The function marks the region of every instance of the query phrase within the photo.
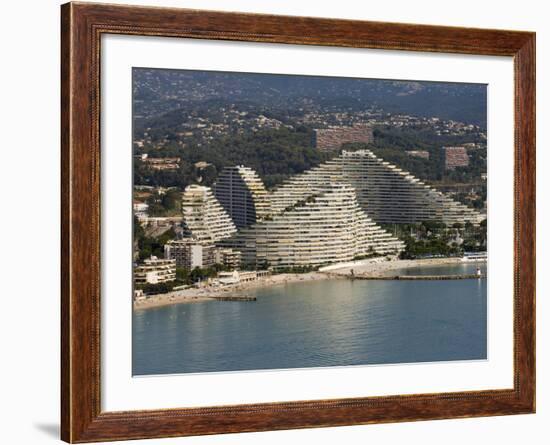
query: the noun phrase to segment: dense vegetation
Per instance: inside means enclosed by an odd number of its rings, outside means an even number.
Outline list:
[[[218,272],[226,269],[221,264],[216,264],[211,267],[207,267],[203,268],[197,267],[192,270],[188,270],[184,268],[176,268],[176,280],[174,281],[161,283],[145,283],[136,285],[136,289],[140,289],[147,295],[163,294],[164,293],[170,292],[179,286],[186,286],[201,282],[217,276]]]
[[[150,237],[146,236],[144,229],[139,223],[136,217],[134,217],[134,241],[137,252],[139,252],[139,260],[141,261],[150,257],[151,256],[155,256],[159,258],[164,258],[164,246],[169,240],[173,239],[177,236],[172,229],[168,230],[158,237]]]
[[[468,222],[464,225],[457,223],[450,228],[443,223],[435,221],[428,221],[417,224],[383,225],[384,228],[398,237],[405,242],[405,249],[401,254],[401,258],[406,259],[410,259],[435,256],[462,256],[464,252],[481,251],[486,251],[487,245],[487,221],[483,220],[479,226],[475,226]]]
[[[211,186],[225,166],[244,165],[256,171],[269,190],[290,177],[309,169],[337,155],[339,151],[321,152],[311,146],[313,127],[350,124],[349,117],[374,112],[381,123],[392,119],[385,112],[454,120],[486,127],[486,85],[316,77],[142,69],[134,69],[134,155],[147,154],[149,158],[180,158],[177,170],[154,170],[137,156],[134,163],[134,184],[162,187],[168,190],[145,190],[139,200],[147,202],[149,216],[181,216],[181,192],[187,185],[196,183]],[[486,183],[480,179],[487,168],[487,151],[484,147],[469,150],[470,165],[445,172],[442,147],[482,141],[478,129],[467,128],[459,135],[446,134],[418,119],[413,126],[378,125],[374,132],[374,142],[370,144],[348,144],[345,149],[370,149],[377,155],[444,191],[452,192],[453,198],[481,210],[487,197]],[[484,249],[486,244],[486,226],[446,227],[427,222],[419,225],[394,226],[387,228],[406,242],[405,258],[435,254],[460,255],[465,250]],[[158,231],[145,230],[134,220],[135,247],[140,261],[152,255],[163,257],[163,245],[177,234],[171,229],[157,236],[147,236]],[[191,284],[215,275],[220,266],[190,271],[178,270],[177,284]],[[429,151],[429,159],[410,156],[406,152],[412,150]],[[290,268],[289,272],[307,272],[310,268]],[[459,245],[453,241],[458,237],[464,241]],[[305,200],[293,206],[305,205]]]
[[[154,192],[145,200],[148,205],[148,215],[152,217],[163,216],[172,216],[181,215],[181,192],[174,188],[172,188],[163,193]]]
[[[310,146],[310,131],[303,126],[295,130],[285,128],[264,130],[249,134],[227,136],[214,140],[206,146],[181,148],[175,143],[150,153],[154,157],[181,157],[181,165],[177,171],[157,171],[149,169],[138,159],[134,164],[134,184],[183,188],[192,183],[198,182],[205,185],[211,185],[215,180],[219,172],[226,166],[245,165],[255,170],[269,189],[291,176],[304,171],[336,155],[330,152],[323,153]],[[194,166],[197,162],[206,160],[210,165],[204,169]]]
[[[183,268],[176,268],[176,278],[179,284],[190,285],[194,283],[201,282],[210,278],[216,277],[218,272],[228,270],[227,268],[220,264],[214,264],[213,266],[204,268],[198,267],[193,268],[195,269],[190,270]]]
[[[444,155],[441,147],[458,145],[469,142],[477,142],[476,137],[472,135],[450,136],[438,135],[428,129],[417,130],[386,127],[380,127],[374,130],[374,144],[348,144],[347,149],[358,149],[367,148],[383,159],[394,164],[418,177],[431,183],[476,183],[481,184],[481,174],[487,171],[486,149],[469,150],[470,162],[469,167],[458,167],[452,171],[444,171]],[[429,152],[429,159],[410,156],[406,152],[410,150],[420,150]]]
[[[311,132],[308,128],[302,126],[294,130],[286,128],[264,130],[243,135],[230,135],[213,140],[208,145],[200,147],[180,147],[175,143],[149,153],[153,157],[181,157],[180,169],[173,171],[163,171],[151,170],[138,160],[134,164],[135,184],[182,188],[196,182],[206,185],[214,183],[218,174],[225,166],[244,165],[251,167],[261,176],[267,188],[271,188],[293,175],[313,167],[337,155],[338,152],[321,152],[310,146]],[[428,130],[414,131],[384,127],[374,130],[375,139],[373,144],[348,144],[345,149],[357,149],[368,148],[387,161],[395,164],[422,179],[435,183],[473,183],[481,184],[481,174],[487,171],[486,149],[470,150],[470,165],[466,167],[459,167],[452,171],[444,171],[444,159],[441,147],[475,141],[475,137],[461,136],[439,136]],[[424,150],[430,153],[430,160],[410,156],[405,152],[409,150]],[[205,167],[194,165],[206,159],[209,165]],[[153,203],[151,216],[155,214],[155,203]]]

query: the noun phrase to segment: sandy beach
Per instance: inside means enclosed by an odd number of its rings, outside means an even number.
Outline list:
[[[370,260],[366,260],[358,262],[352,266],[342,267],[344,268],[333,269],[328,272],[331,276],[343,275],[350,276],[352,268],[354,273],[353,274],[374,277],[386,275],[389,271],[413,267],[434,266],[448,264],[457,264],[461,262],[461,258],[441,258],[425,259],[403,260],[395,260],[389,261],[383,257]]]
[[[377,258],[359,261],[351,265],[349,263],[343,268],[332,268],[328,271],[322,272],[312,272],[301,274],[275,274],[253,281],[223,286],[208,286],[197,288],[192,288],[151,296],[144,300],[134,301],[134,309],[144,309],[175,304],[203,302],[223,297],[242,296],[247,296],[247,291],[255,288],[280,285],[290,283],[329,279],[334,279],[350,277],[352,268],[355,275],[360,275],[372,277],[384,276],[389,271],[412,267],[431,266],[449,264],[456,264],[461,262],[460,258],[443,258],[408,260],[393,260],[389,261],[385,258]]]
[[[317,272],[310,272],[302,274],[280,274],[272,275],[253,281],[217,287],[211,286],[199,288],[192,288],[148,297],[146,300],[134,301],[134,309],[144,309],[175,304],[204,302],[221,297],[236,296],[246,296],[248,291],[255,288],[288,284],[289,283],[313,281],[333,278],[335,277],[328,274]]]

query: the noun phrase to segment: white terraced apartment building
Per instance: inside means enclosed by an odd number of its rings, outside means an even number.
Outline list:
[[[245,227],[263,219],[263,218],[271,213],[269,198],[268,193],[263,183],[254,170],[250,168],[242,166],[236,166],[232,167],[227,167],[223,169],[213,187],[214,194],[222,206],[232,219],[237,228]]]
[[[142,264],[138,265],[134,270],[134,279],[136,284],[156,284],[174,281],[176,278],[176,264],[175,260],[165,259],[160,259],[152,255],[150,258],[144,260]]]
[[[383,254],[396,254],[404,248],[404,244],[379,227],[362,211],[357,202],[355,191],[348,183],[330,181],[317,187],[315,193],[311,193],[302,200],[296,200],[283,211],[239,231],[235,236],[223,243],[241,251],[243,263],[256,266],[267,265],[277,268],[296,266],[312,266],[349,261],[357,257],[374,253]]]
[[[426,221],[441,221],[448,225],[459,223],[463,224],[467,221],[477,225],[484,218],[480,213],[456,201],[426,184],[409,173],[381,159],[368,150],[343,151],[341,155],[299,175],[294,176],[277,188],[271,195],[271,204],[274,212],[279,213],[296,202],[316,192],[326,183],[332,181],[343,181],[349,183],[356,191],[358,204],[376,223],[414,223]]]
[[[184,233],[186,237],[190,237],[200,243],[215,243],[236,233],[236,228],[230,217],[221,206],[209,187],[195,185],[191,185],[187,186],[182,196],[181,206],[182,208]]]

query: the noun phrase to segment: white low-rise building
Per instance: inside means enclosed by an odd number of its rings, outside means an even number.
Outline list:
[[[234,271],[226,272],[226,271],[218,273],[218,280],[221,284],[225,285],[236,284],[240,282],[239,272],[235,270]]]
[[[255,281],[262,277],[269,275],[270,271],[240,271],[235,270],[231,271],[226,271],[218,272],[217,276],[219,283],[223,285],[236,284],[240,283],[247,282]]]
[[[160,259],[152,255],[149,259],[144,260],[142,264],[138,265],[134,270],[134,280],[136,284],[156,284],[174,281],[176,278],[176,264],[175,260],[167,259]]]

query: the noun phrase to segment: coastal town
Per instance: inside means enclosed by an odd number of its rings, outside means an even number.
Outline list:
[[[480,359],[487,358],[487,148],[487,85],[475,84],[333,77],[133,68],[133,117],[132,374],[141,376],[193,372],[209,372]]]
[[[391,111],[379,105],[352,102],[321,106],[328,93],[315,100],[290,95],[283,97],[257,90],[257,85],[243,77],[236,82],[218,74],[209,75],[207,83],[198,75],[141,69],[135,76],[137,94],[134,98],[134,307],[140,308],[210,299],[247,301],[249,289],[304,281],[375,276],[410,265],[458,263],[471,252],[477,253],[477,260],[486,260],[486,162],[487,140],[482,121],[466,123],[456,119]],[[419,82],[386,83],[370,83],[369,92],[381,88],[379,99],[388,93],[412,97],[426,88]],[[153,102],[141,98],[140,92],[151,91],[160,99]],[[466,87],[457,86],[452,94],[472,94]],[[246,102],[242,100],[242,82],[249,82]],[[310,86],[309,82],[301,87],[305,93]],[[223,89],[224,99],[215,92]]]
[[[271,191],[267,190],[258,174],[252,168],[241,165],[226,167],[221,171],[212,187],[192,183],[177,195],[179,214],[162,217],[149,217],[147,202],[137,200],[134,204],[137,233],[155,233],[158,239],[164,237],[161,256],[140,257],[139,242],[135,248],[134,305],[140,308],[185,302],[196,302],[211,299],[233,300],[246,299],[246,290],[252,287],[273,285],[299,281],[341,277],[346,274],[327,274],[328,270],[348,269],[348,276],[362,270],[372,274],[409,264],[426,263],[426,257],[441,257],[428,259],[430,263],[459,262],[466,236],[474,234],[474,249],[485,249],[486,215],[453,199],[366,149],[350,151],[343,149],[339,155],[311,169],[289,178]],[[369,125],[355,127],[334,127],[315,131],[313,142],[318,150],[339,148],[326,145],[372,142],[373,132]],[[408,228],[407,239],[422,242],[435,237],[441,247],[433,255],[413,255],[415,242],[405,243],[402,228]],[[172,190],[136,186],[136,195],[142,197],[157,194],[163,200]],[[455,153],[463,147],[447,148],[446,168],[454,168],[465,159]],[[394,234],[387,228],[394,224]],[[150,168],[158,168],[158,161]],[[178,162],[170,158],[167,163]]]

